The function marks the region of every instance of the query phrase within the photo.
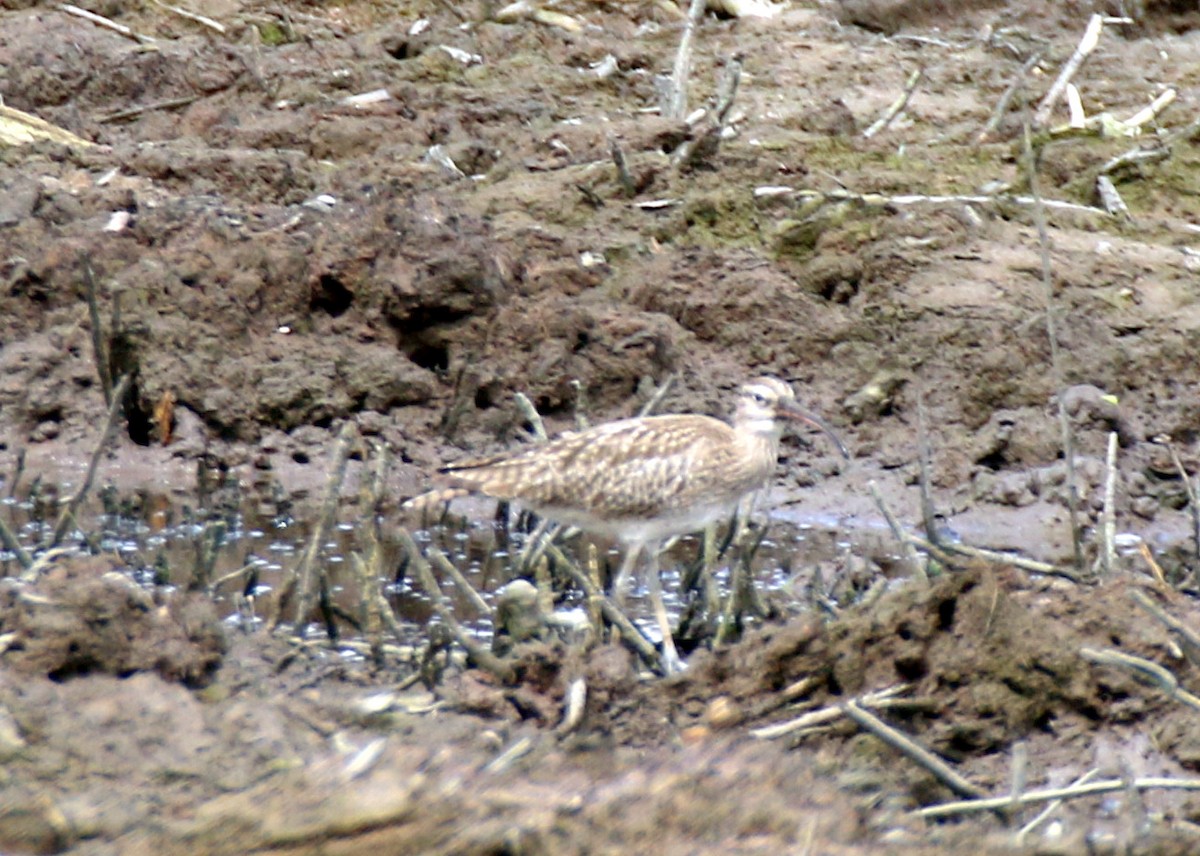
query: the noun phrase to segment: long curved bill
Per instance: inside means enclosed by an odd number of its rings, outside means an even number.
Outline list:
[[[833,442],[843,457],[848,460],[850,456],[846,446],[828,423],[821,417],[801,407],[794,402],[781,402],[780,415],[810,424],[825,433]]]

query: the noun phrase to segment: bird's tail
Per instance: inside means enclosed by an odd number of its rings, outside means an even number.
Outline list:
[[[408,500],[401,505],[401,509],[409,509],[424,512],[458,498],[469,495],[472,491],[459,487],[446,487],[432,490]]]

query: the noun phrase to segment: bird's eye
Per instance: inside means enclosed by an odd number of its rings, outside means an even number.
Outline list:
[[[754,393],[752,397],[756,404],[763,405],[767,404],[767,398],[763,395],[758,393]]]

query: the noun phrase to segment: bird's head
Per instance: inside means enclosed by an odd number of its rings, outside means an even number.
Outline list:
[[[735,425],[746,430],[777,437],[782,434],[786,421],[793,420],[807,423],[821,430],[830,437],[843,457],[850,458],[847,449],[830,425],[822,418],[800,406],[790,385],[781,380],[766,375],[740,386],[734,420]]]

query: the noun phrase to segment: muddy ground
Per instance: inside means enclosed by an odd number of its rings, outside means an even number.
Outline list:
[[[144,37],[131,38],[51,7],[11,1],[0,14],[0,97],[91,144],[36,143],[0,149],[0,467],[4,493],[49,502],[78,488],[106,412],[103,377],[132,379],[96,482],[137,498],[134,515],[196,503],[197,481],[218,483],[261,513],[313,521],[339,427],[348,421],[396,455],[387,480],[384,529],[412,523],[396,510],[445,458],[524,443],[527,425],[512,396],[524,391],[554,430],[634,413],[670,378],[662,410],[725,413],[730,385],[758,372],[784,376],[845,435],[854,459],[843,464],[819,438],[788,440],[774,493],[776,521],[831,531],[836,551],[781,559],[811,592],[814,566],[846,587],[821,603],[797,594],[728,647],[698,646],[684,675],[654,679],[620,643],[517,645],[508,684],[454,656],[431,674],[417,624],[378,661],[227,622],[228,602],[130,570],[111,553],[56,557],[30,575],[6,552],[0,606],[0,852],[558,853],[1197,852],[1200,796],[1130,784],[1147,777],[1192,778],[1200,767],[1200,713],[1118,668],[1089,662],[1080,649],[1114,649],[1158,663],[1197,689],[1195,652],[1132,601],[1138,590],[1187,626],[1200,629],[1187,474],[1200,470],[1199,150],[1200,18],[1183,3],[1138,3],[1133,24],[1109,24],[1075,79],[1085,114],[1126,120],[1170,88],[1177,99],[1137,136],[1034,129],[1046,210],[1059,365],[1053,370],[1038,233],[1022,151],[1022,126],[1076,46],[1091,13],[1119,10],[1090,2],[794,3],[770,20],[706,15],[697,33],[689,103],[710,111],[691,126],[657,111],[685,17],[672,3],[558,3],[577,27],[506,17],[489,4],[205,1],[187,7],[223,24],[223,33],[155,4],[85,4]],[[926,586],[910,581],[866,488],[872,479],[906,526],[918,524],[918,423],[925,422],[938,524],[947,537],[1068,565],[1072,560],[1058,404],[1061,395],[1074,430],[1087,571],[1094,567],[1108,433],[1119,435],[1115,511],[1123,545],[1147,544],[1162,573],[1129,548],[1103,580],[1078,583],[1005,565],[960,563]],[[1091,776],[1121,783],[1115,792],[1072,801],[1022,836],[1043,804],[925,820],[913,811],[956,797],[927,771],[844,719],[770,740],[759,729],[900,683],[902,702],[877,712],[991,795],[1044,788]],[[742,71],[726,134],[713,148],[712,100],[736,57]],[[564,699],[578,677],[588,688],[582,721],[561,728]],[[1112,178],[1129,215],[1105,213],[1094,190],[1099,174]],[[870,137],[866,133],[922,70],[905,111]],[[365,466],[356,454],[344,493],[356,497]],[[629,164],[628,191],[612,162],[614,140]],[[363,518],[351,500],[338,519]]]

